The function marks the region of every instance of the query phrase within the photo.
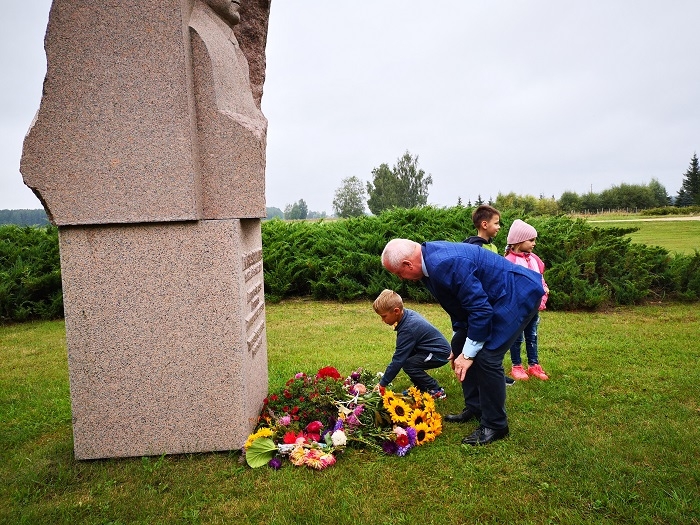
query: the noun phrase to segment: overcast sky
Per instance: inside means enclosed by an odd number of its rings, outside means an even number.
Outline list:
[[[332,199],[343,178],[354,176],[369,182],[372,169],[385,162],[391,166],[406,151],[419,156],[419,166],[433,177],[428,202],[440,206],[496,197],[499,192],[559,197],[563,191],[598,192],[622,183],[647,185],[654,177],[675,197],[693,153],[700,150],[699,0],[594,0],[580,3],[557,0],[374,0],[368,3],[321,0],[273,0],[267,48],[267,75],[261,107],[269,121],[266,186],[267,205],[280,208],[304,198],[310,210],[332,213]],[[46,66],[43,41],[51,1],[45,0],[10,2],[3,10],[4,27],[0,37],[0,209],[41,208],[40,203],[23,183],[18,168],[23,139],[39,104]]]

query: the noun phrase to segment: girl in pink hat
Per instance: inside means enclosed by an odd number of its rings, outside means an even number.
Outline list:
[[[538,360],[537,328],[539,323],[538,313],[525,327],[523,332],[518,337],[510,348],[512,365],[511,376],[517,380],[526,380],[531,376],[547,381],[548,376],[543,370]],[[517,218],[512,224],[507,237],[507,244],[505,252],[505,258],[516,264],[543,274],[545,269],[543,261],[536,255],[532,251],[536,244],[537,231],[534,227]],[[523,340],[524,335],[528,365],[528,369],[523,368],[521,357],[521,344]],[[545,292],[539,307],[540,311],[545,309],[549,290],[543,276],[542,282]]]

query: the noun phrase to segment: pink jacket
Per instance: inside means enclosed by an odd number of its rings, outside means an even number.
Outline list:
[[[505,258],[516,264],[530,269],[543,275],[545,270],[545,266],[542,260],[535,253],[518,252],[514,252],[511,250],[507,250],[509,251],[505,254]],[[543,295],[539,308],[539,310],[543,310],[546,308],[546,304],[548,297],[549,289],[543,277],[542,278],[542,284],[545,291],[545,295]]]

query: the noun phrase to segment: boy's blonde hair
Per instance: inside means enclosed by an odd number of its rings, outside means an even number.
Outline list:
[[[403,309],[403,302],[400,295],[392,290],[384,289],[376,299],[373,304],[374,311],[377,313],[382,313],[390,311],[397,307]]]

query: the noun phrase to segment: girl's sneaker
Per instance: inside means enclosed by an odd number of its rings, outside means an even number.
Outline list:
[[[536,377],[541,380],[548,380],[549,378],[542,368],[540,364],[535,364],[529,366],[527,370],[527,374]]]
[[[522,365],[513,365],[512,368],[511,372],[511,376],[516,380],[528,380],[529,378],[528,373],[524,370]]]

